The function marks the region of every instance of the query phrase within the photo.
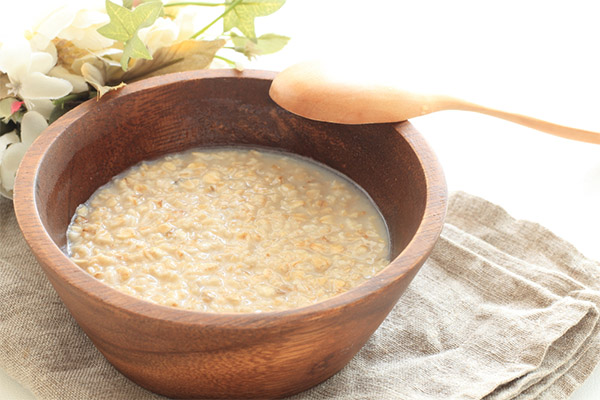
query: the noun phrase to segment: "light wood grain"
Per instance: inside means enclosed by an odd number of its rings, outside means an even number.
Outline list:
[[[476,112],[503,119],[547,133],[568,139],[591,143],[600,144],[600,133],[564,126],[527,116],[491,108],[446,95],[427,94],[404,89],[400,87],[365,83],[365,76],[340,75],[339,68],[322,62],[303,62],[287,68],[276,77],[270,91],[271,97],[282,107],[298,115],[320,121],[349,124],[386,123],[406,120],[442,110],[460,110]]]

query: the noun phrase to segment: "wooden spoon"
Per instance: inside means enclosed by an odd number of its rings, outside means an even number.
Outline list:
[[[295,114],[311,119],[322,121],[346,124],[384,123],[401,121],[442,110],[461,110],[477,112],[511,121],[544,132],[565,138],[590,143],[600,144],[600,133],[591,131],[582,130],[555,124],[527,116],[493,109],[445,95],[430,95],[404,90],[400,88],[361,83],[352,78],[345,78],[339,75],[340,70],[328,69],[325,64],[317,62],[303,62],[287,68],[276,76],[270,89],[270,97],[283,108]]]

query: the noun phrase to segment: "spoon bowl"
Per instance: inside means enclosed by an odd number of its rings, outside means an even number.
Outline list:
[[[360,76],[343,75],[340,69],[324,63],[311,61],[294,65],[279,73],[274,80],[269,93],[272,99],[283,108],[295,114],[314,120],[346,124],[388,123],[402,121],[441,110],[461,110],[481,113],[510,121],[547,133],[569,139],[591,143],[600,144],[600,133],[573,128],[514,113],[494,109],[449,96],[421,93],[397,87],[367,82]]]
[[[380,84],[354,80],[341,76],[335,68],[326,64],[315,62],[304,62],[289,67],[277,75],[270,89],[270,97],[282,107],[298,115],[314,120],[346,124],[387,123],[405,120],[431,112],[427,106],[430,102],[428,96],[397,88],[386,86]]]

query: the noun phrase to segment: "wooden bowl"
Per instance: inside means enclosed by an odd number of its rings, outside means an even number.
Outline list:
[[[20,167],[14,192],[16,216],[25,238],[66,307],[102,354],[123,374],[147,389],[173,398],[271,398],[291,395],[320,383],[345,366],[385,318],[430,253],[442,228],[447,198],[445,182],[438,162],[420,134],[409,123],[350,126],[317,122],[298,117],[278,107],[267,95],[274,73],[260,71],[206,70],[169,75],[138,82],[105,96],[101,101],[89,100],[50,126],[29,149]],[[234,144],[253,145],[280,149],[316,159],[346,174],[368,191],[380,209],[389,227],[393,262],[372,279],[347,292],[314,305],[286,311],[251,314],[213,314],[169,308],[134,298],[97,281],[65,256],[65,232],[76,207],[113,176],[140,161],[193,147]]]

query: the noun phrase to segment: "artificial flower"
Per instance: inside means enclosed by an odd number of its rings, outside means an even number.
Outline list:
[[[38,135],[56,118],[96,94],[98,98],[109,91],[118,89],[130,82],[167,73],[209,68],[215,58],[239,69],[239,63],[215,54],[224,48],[240,51],[237,46],[225,47],[228,28],[211,39],[195,40],[200,31],[206,36],[207,28],[216,28],[215,22],[227,13],[206,25],[211,19],[211,13],[203,14],[198,11],[217,4],[194,3],[184,7],[165,4],[144,4],[143,0],[124,2],[114,0],[77,0],[57,9],[18,39],[0,38],[0,195],[11,197],[17,169],[27,149]],[[265,15],[265,4],[243,9],[244,18],[250,20]]]
[[[8,97],[0,100],[0,121],[6,124],[13,120],[15,115],[21,108],[24,103],[15,98],[11,97]]]
[[[6,84],[9,95],[16,97],[24,101],[27,109],[32,110],[36,109],[36,105],[43,105],[35,101],[57,99],[70,93],[74,87],[66,80],[45,75],[54,67],[56,60],[50,53],[32,50],[29,42],[24,39],[18,39],[2,45],[0,49],[0,71],[6,74],[10,83]]]
[[[15,131],[0,136],[0,194],[11,199],[16,173],[19,165],[26,151],[33,142],[48,125],[46,118],[36,111],[28,111],[23,117],[21,121],[21,137],[20,141]]]
[[[62,79],[68,81],[73,86],[72,93],[80,93],[85,92],[89,90],[87,83],[84,78],[80,75],[73,73],[63,66],[57,64],[48,74],[49,76]]]
[[[0,136],[0,170],[2,169],[4,154],[9,146],[19,143],[20,140],[15,130]],[[0,175],[0,195],[5,196],[3,197],[11,198],[12,184],[11,186],[7,180],[6,184],[7,189],[2,183],[1,174]]]
[[[96,8],[82,9],[73,4],[66,5],[58,9],[40,22],[30,35],[33,46],[37,49],[46,49],[53,39],[57,38],[67,40],[76,46],[81,49],[93,51],[103,49],[110,47],[114,44],[114,40],[108,38],[98,33],[97,29],[109,22],[109,17],[97,1],[98,5]]]
[[[149,27],[140,29],[138,34],[143,43],[147,46],[151,55],[157,50],[164,47],[170,46],[176,42],[179,36],[179,28],[175,21],[168,18],[159,18]]]
[[[178,11],[174,20],[179,29],[179,33],[177,41],[183,41],[191,38],[198,29],[197,16],[198,18],[197,8],[193,6],[189,6],[185,7],[181,7]]]

